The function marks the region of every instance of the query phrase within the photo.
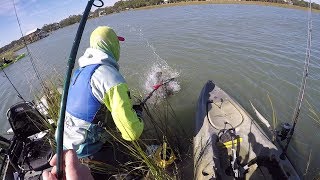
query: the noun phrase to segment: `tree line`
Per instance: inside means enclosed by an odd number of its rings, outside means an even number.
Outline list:
[[[129,9],[131,9],[148,6],[163,4],[165,2],[162,0],[129,0],[125,1],[119,1],[114,4],[114,6],[107,7],[103,8],[99,8],[97,9],[93,12],[91,12],[89,18],[93,18],[98,17],[101,15],[105,15],[115,13]],[[82,16],[80,15],[72,15],[57,23],[45,24],[41,29],[44,33],[49,33],[58,29],[80,22]],[[297,6],[304,7],[308,7],[308,2],[301,0],[245,0],[248,1],[258,1],[276,3],[287,4],[291,4]],[[14,47],[23,47],[25,38],[23,37],[18,40],[14,40],[9,44],[1,48],[0,49],[0,54],[12,49],[16,48]],[[190,1],[194,1],[192,0],[169,0],[166,2],[171,3],[183,2]],[[315,3],[312,3],[312,8],[320,10],[320,5]],[[26,44],[33,43],[31,42],[27,42],[26,40]]]

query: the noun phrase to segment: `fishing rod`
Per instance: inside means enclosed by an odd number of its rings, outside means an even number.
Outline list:
[[[4,73],[5,76],[8,80],[18,95],[17,96],[24,101],[25,101],[25,100],[14,85],[6,73],[2,67],[1,68],[1,69]]]
[[[153,86],[153,90],[149,93],[147,97],[145,97],[139,105],[142,106],[147,102],[147,100],[151,98],[154,92],[158,90],[158,89],[164,85],[165,85],[172,81],[176,79],[177,78],[171,78],[169,79],[168,79],[165,81],[159,84],[157,84]]]
[[[87,4],[81,19],[73,44],[68,61],[67,70],[65,77],[64,84],[63,92],[62,94],[61,103],[57,128],[57,149],[56,147],[57,155],[57,179],[62,180],[63,178],[63,142],[64,124],[66,105],[70,82],[72,70],[73,70],[77,53],[81,39],[84,29],[87,20],[92,6],[98,7],[99,8],[103,6],[104,2],[101,0],[89,0]],[[94,1],[98,1],[102,4],[98,5],[94,4]]]
[[[311,54],[311,50],[312,30],[312,11],[311,0],[309,2],[308,21],[308,35],[306,53],[304,69],[303,75],[300,88],[299,95],[297,101],[297,102],[294,113],[292,119],[293,124],[290,130],[289,135],[287,138],[287,141],[282,153],[280,156],[281,159],[285,159],[286,157],[286,153],[294,133],[295,128],[300,114],[302,103],[304,98],[307,80],[309,69],[310,60]]]

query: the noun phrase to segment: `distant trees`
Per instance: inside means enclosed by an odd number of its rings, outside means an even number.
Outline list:
[[[126,1],[119,1],[115,3],[113,7],[106,7],[104,10],[106,14],[122,11],[128,8],[136,8],[153,5],[157,5],[162,3],[165,1],[161,0],[128,0]],[[246,0],[249,1],[258,1],[275,3],[288,4],[290,4],[291,1],[293,5],[304,7],[308,7],[308,2],[301,0]],[[170,3],[174,3],[184,1],[195,1],[193,0],[169,0]],[[315,3],[312,3],[312,8],[320,10],[320,5]],[[197,0],[200,1],[202,0]]]
[[[69,18],[64,19],[59,22],[60,26],[60,28],[62,28],[76,23],[80,22],[82,16],[80,15],[72,15],[68,17]]]
[[[286,4],[290,4],[291,1],[292,3],[292,5],[303,7],[308,7],[309,3],[305,1],[301,0],[285,0],[287,1],[283,0],[245,0],[248,1],[259,1],[266,2],[277,3]],[[320,10],[320,5],[313,2],[312,4],[311,2],[312,9],[315,9]]]
[[[57,29],[65,27],[76,23],[80,22],[82,16],[80,15],[73,15],[69,16],[69,17],[62,20],[58,23],[45,24],[41,29],[43,31],[49,33],[47,32],[51,32],[57,30]]]
[[[311,3],[312,8],[315,9],[320,10],[320,5],[316,3],[312,2],[314,3]]]
[[[43,32],[44,31],[47,32],[47,33],[53,31],[54,31],[60,28],[60,24],[58,23],[54,23],[50,24],[46,24],[41,28]]]
[[[120,0],[114,4],[114,6],[96,9],[94,12],[91,12],[89,18],[93,18],[97,17],[101,14],[105,14],[103,15],[115,13],[128,9],[161,4],[165,1],[163,0],[132,0],[122,1]],[[82,16],[80,15],[72,15],[62,20],[58,23],[46,24],[41,28],[41,30],[48,33],[67,26],[80,22]],[[298,6],[304,7],[308,7],[308,2],[301,0],[246,0],[249,1],[257,1],[277,3],[286,4],[292,4]],[[14,47],[22,47],[24,43],[23,42],[23,38],[18,39],[20,40],[13,41],[9,44],[1,48],[0,49],[0,54],[7,51],[11,49],[17,49]],[[195,1],[193,0],[169,0],[168,2],[172,3],[184,1]],[[315,3],[312,3],[312,8],[320,10],[320,5]],[[27,41],[26,41],[26,43],[32,43]],[[201,1],[203,0],[199,0],[197,1]]]
[[[248,1],[254,1],[267,2],[276,3],[283,4],[287,4],[287,2],[283,0],[245,0]]]

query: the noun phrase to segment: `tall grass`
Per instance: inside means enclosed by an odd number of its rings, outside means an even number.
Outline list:
[[[44,127],[46,127],[46,129],[49,129],[49,134],[48,139],[51,145],[53,150],[55,151],[56,146],[55,137],[55,131],[57,126],[57,122],[59,117],[61,94],[59,91],[59,85],[57,85],[53,80],[49,80],[44,83],[45,90],[44,88],[43,91],[35,96],[36,102],[37,107],[40,111],[45,117],[44,121],[42,122]],[[62,84],[60,80],[58,84]]]

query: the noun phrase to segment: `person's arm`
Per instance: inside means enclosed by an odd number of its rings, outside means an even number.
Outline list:
[[[105,94],[104,101],[105,104],[110,111],[112,115],[114,121],[117,127],[121,133],[123,138],[124,139],[130,141],[137,140],[140,136],[142,133],[144,126],[144,125],[143,121],[139,118],[134,110],[133,111],[131,100],[129,96],[129,91],[126,83],[122,83],[113,87]]]
[[[143,132],[144,124],[141,119],[139,119],[135,111],[133,110],[131,100],[129,96],[129,92],[128,87],[124,79],[120,73],[114,68],[109,66],[101,65],[94,73],[91,78],[91,86],[93,95],[100,101],[98,102],[105,104],[105,105],[111,113],[111,114],[116,125],[122,135],[123,139],[130,141],[137,140]]]

